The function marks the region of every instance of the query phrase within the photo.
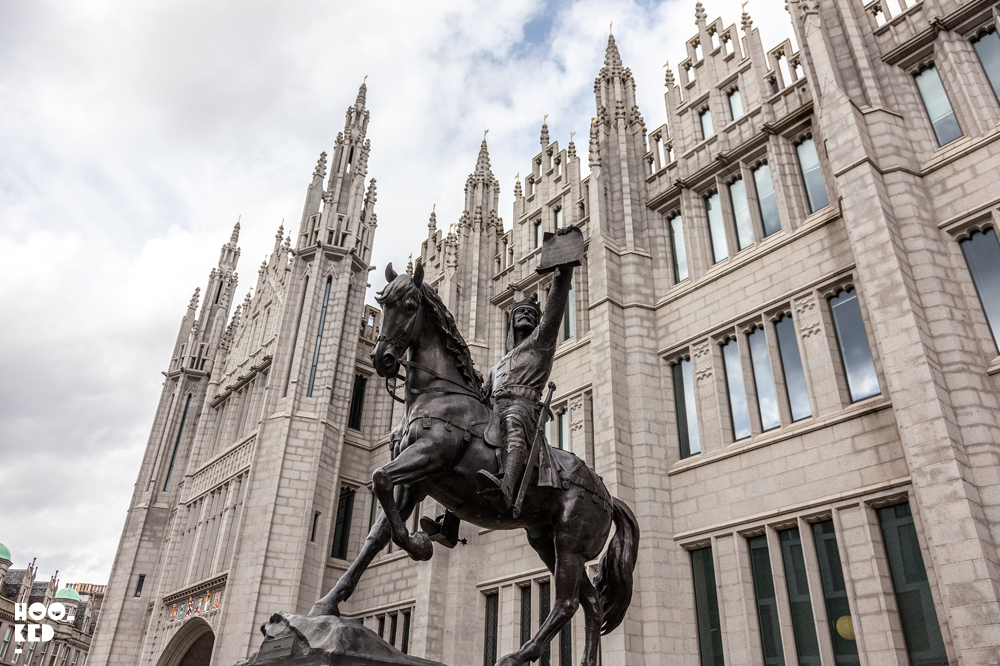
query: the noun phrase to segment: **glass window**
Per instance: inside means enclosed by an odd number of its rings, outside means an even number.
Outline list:
[[[390,624],[389,637],[388,641],[391,645],[396,646],[396,640],[398,621],[398,613],[390,613]]]
[[[547,580],[538,584],[539,594],[539,622],[543,623],[548,616],[550,611],[550,584]],[[537,662],[539,666],[551,666],[551,659],[550,644],[546,643]]]
[[[498,593],[486,594],[485,617],[484,666],[493,666],[497,659],[498,627]]]
[[[701,666],[724,666],[721,632],[721,627],[712,553],[712,549],[710,547],[691,551],[696,618]]]
[[[814,142],[812,138],[808,138],[796,146],[801,171],[805,184],[811,213],[829,205],[829,200],[825,186],[818,156]]]
[[[743,107],[740,93],[738,89],[733,89],[728,95],[729,104],[732,113],[732,117],[734,120],[740,118],[743,114]]]
[[[369,521],[368,530],[370,533],[375,524],[377,519],[380,506],[378,501],[376,497],[372,493]]]
[[[709,139],[714,133],[710,109],[704,109],[699,115],[700,122],[703,135],[703,139]]]
[[[753,170],[754,179],[758,197],[759,210],[763,224],[765,237],[779,231],[781,227],[771,173],[767,163],[763,163]]]
[[[911,663],[915,666],[947,664],[948,660],[943,641],[909,504],[901,504],[877,510],[890,568],[901,623]]]
[[[716,192],[705,198],[706,213],[709,221],[711,241],[714,262],[718,262],[728,257],[728,249],[722,212],[719,194]]]
[[[973,45],[996,96],[1000,99],[1000,39],[995,29],[991,30],[973,41]]]
[[[811,412],[803,367],[796,339],[792,317],[784,316],[776,322],[775,328],[777,335],[780,358],[785,381],[785,386],[793,422],[810,417]]]
[[[786,585],[788,594],[793,633],[799,666],[821,666],[818,646],[800,534],[798,528],[779,531]]]
[[[572,339],[575,335],[575,314],[574,301],[573,286],[571,281],[564,312],[563,327],[563,340]]]
[[[525,645],[532,636],[531,625],[531,586],[530,584],[520,588],[521,600],[520,635],[520,646]]]
[[[690,360],[684,359],[672,366],[674,397],[680,447],[680,458],[685,458],[700,452],[700,444],[698,428],[694,386]]]
[[[770,563],[766,535],[749,538],[750,559],[759,626],[765,666],[784,666],[785,662],[782,649],[776,597]]]
[[[736,340],[732,339],[722,347],[724,365],[729,401],[731,421],[735,441],[751,436],[750,424],[738,346]]]
[[[994,228],[989,228],[984,231],[971,234],[969,238],[960,243],[995,342],[1000,346],[1000,246]]]
[[[401,636],[400,650],[402,653],[407,654],[409,645],[410,621],[411,612],[407,610],[402,613],[403,618],[402,637]]]
[[[770,361],[765,331],[761,328],[757,328],[751,334],[747,336],[750,353],[758,404],[763,430],[767,431],[780,426],[780,419],[774,382]]]
[[[942,146],[961,137],[962,133],[935,66],[931,65],[914,76],[922,100],[931,122],[934,133],[938,143]]]
[[[2,643],[0,643],[0,659],[5,658],[7,652],[10,644],[14,628],[10,625],[8,625]]]
[[[852,402],[879,395],[880,389],[855,289],[840,292],[829,300],[839,346]]]
[[[812,524],[830,633],[832,638],[836,666],[859,666],[860,662],[858,654],[853,621],[850,612],[845,582],[834,529],[833,522],[829,520]]]
[[[572,651],[572,622],[567,622],[560,631],[559,648],[560,658],[559,662],[561,666],[572,666],[573,662]]]
[[[331,557],[346,559],[347,555],[354,497],[355,493],[354,489],[341,487],[334,533]]]
[[[540,219],[535,221],[533,226],[534,232],[534,247],[537,248],[541,247],[543,242],[543,238],[542,223]]]
[[[678,214],[671,218],[669,222],[671,249],[675,282],[680,282],[688,279],[688,271],[685,245],[684,240],[682,216]]]
[[[307,397],[312,397],[313,392],[321,345],[325,323],[325,318],[328,306],[330,291],[331,290],[332,278],[328,278],[326,285],[317,334],[313,358],[307,392]]]
[[[378,634],[380,638],[384,638],[385,626],[385,617],[386,616],[382,615],[378,617]]]
[[[755,243],[745,186],[742,179],[738,179],[729,185],[729,193],[737,232],[738,248],[741,250]]]
[[[558,416],[559,429],[558,430],[558,448],[562,450],[569,450],[569,415],[568,410],[563,410]]]
[[[562,228],[563,224],[563,212],[561,207],[554,209],[554,214],[555,226],[557,229]]]
[[[140,597],[144,583],[145,575],[139,575],[134,593],[134,597]]]
[[[360,431],[362,422],[365,392],[367,380],[367,376],[363,374],[359,374],[355,377],[349,414],[348,428]]]

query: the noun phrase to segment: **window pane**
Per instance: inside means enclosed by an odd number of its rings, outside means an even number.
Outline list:
[[[817,152],[812,138],[808,138],[796,146],[801,170],[805,184],[811,213],[829,205],[829,201],[824,182]]]
[[[800,534],[797,527],[779,532],[784,570],[797,657],[800,666],[821,666],[804,559]]]
[[[740,93],[738,89],[734,89],[728,96],[728,97],[733,119],[735,120],[743,115],[743,107]]]
[[[355,378],[349,414],[348,428],[356,430],[360,430],[361,426],[367,377],[362,374],[358,374]]]
[[[680,455],[682,459],[700,452],[700,447],[691,364],[689,360],[683,360],[672,367],[675,404],[675,411],[678,427],[678,435],[680,446]]]
[[[542,224],[540,220],[539,220],[534,223],[534,245],[536,248],[541,247],[543,240]]]
[[[679,282],[688,279],[688,273],[686,251],[684,240],[682,219],[681,215],[675,215],[669,222],[671,247],[674,271],[675,282]]]
[[[709,139],[714,133],[714,132],[710,110],[707,109],[700,113],[700,119],[703,135],[703,139]]]
[[[556,208],[554,212],[555,226],[557,229],[562,227],[562,221],[563,215],[562,208]]]
[[[712,248],[713,252],[714,262],[718,262],[728,257],[728,250],[722,213],[719,194],[715,193],[705,198],[706,211],[709,222]]]
[[[739,440],[750,436],[750,424],[738,347],[735,338],[722,347],[730,409],[730,413],[735,440]]]
[[[773,376],[771,369],[765,331],[758,327],[753,333],[748,336],[748,340],[759,409],[763,429],[767,431],[780,426],[780,419]]]
[[[403,619],[402,636],[400,646],[400,651],[405,654],[408,654],[410,625],[410,611],[405,611],[402,613]]]
[[[939,625],[909,505],[902,504],[877,510],[888,559],[901,622],[911,663],[915,666],[947,664],[948,660],[942,639]]]
[[[832,521],[829,520],[813,524],[813,529],[828,621],[837,666],[859,666],[860,662],[855,637],[853,620],[850,613],[843,572]]]
[[[354,496],[355,492],[352,488],[341,488],[336,519],[331,557],[342,559],[346,559],[348,547]]]
[[[567,622],[560,631],[560,645],[559,649],[560,655],[559,666],[572,666],[573,662],[572,653],[572,622]]]
[[[974,47],[995,94],[1000,100],[1000,37],[995,30],[992,30],[974,42]]]
[[[764,236],[766,237],[780,230],[781,227],[771,173],[768,164],[764,163],[753,171],[758,197],[759,207],[764,229]]]
[[[745,186],[742,179],[738,179],[729,185],[729,191],[733,209],[733,213],[736,224],[738,244],[738,249],[743,249],[753,244],[754,238]]]
[[[701,666],[724,666],[722,646],[721,628],[711,547],[691,551],[696,616]]]
[[[931,121],[934,132],[938,142],[942,146],[962,136],[962,133],[939,76],[933,65],[915,75],[915,80],[926,110]]]
[[[562,411],[559,416],[558,448],[562,450],[569,450],[569,416],[568,411]]]
[[[564,311],[563,330],[563,340],[572,339],[575,335],[575,314],[574,303],[573,286],[571,281],[567,297],[567,303]]]
[[[486,595],[485,621],[484,658],[484,666],[493,666],[497,659],[498,612],[498,594],[495,593]]]
[[[811,416],[811,411],[803,368],[796,339],[793,322],[790,317],[782,317],[775,325],[781,362],[785,380],[785,385],[793,421],[800,420]]]
[[[1000,246],[994,229],[990,228],[982,232],[973,233],[968,239],[962,241],[961,246],[967,262],[985,314],[995,341],[1000,345],[1000,318]]]
[[[748,538],[752,573],[763,653],[765,666],[784,666],[785,662],[782,650],[777,604],[769,558],[766,535]]]
[[[521,587],[521,607],[520,632],[521,646],[528,642],[532,636],[531,627],[531,584]]]
[[[541,624],[548,617],[550,610],[550,584],[547,580],[546,582],[539,583],[539,623]],[[545,643],[538,661],[538,666],[551,666],[551,658],[550,645]]]
[[[854,289],[847,291],[842,291],[835,297],[830,299],[830,304],[852,403],[881,393],[860,309]]]

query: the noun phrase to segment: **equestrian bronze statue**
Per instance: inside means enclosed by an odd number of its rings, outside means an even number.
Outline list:
[[[491,372],[486,386],[452,317],[434,289],[423,281],[423,267],[418,262],[412,276],[395,274],[390,264],[386,269],[387,285],[376,300],[383,309],[381,329],[372,357],[376,373],[390,381],[405,367],[405,418],[395,432],[397,456],[373,473],[373,490],[383,510],[356,559],[328,594],[317,601],[309,615],[339,615],[339,604],[351,596],[364,570],[391,539],[415,560],[428,560],[433,554],[432,540],[425,530],[410,534],[406,521],[416,505],[428,495],[442,504],[453,517],[487,529],[524,529],[527,541],[554,575],[556,600],[535,635],[517,651],[502,658],[495,666],[520,666],[535,660],[582,604],[585,616],[585,644],[581,666],[597,665],[600,638],[621,624],[632,598],[632,575],[637,559],[639,528],[627,504],[611,496],[598,475],[573,454],[547,446],[537,429],[544,423],[541,392],[548,380],[573,268],[582,258],[582,234],[573,226],[545,238],[539,272],[556,271],[545,311],[521,300],[511,312],[507,354]],[[592,583],[586,572],[586,562],[599,556],[606,543],[608,547]],[[532,453],[527,448],[535,441],[540,443]],[[515,494],[523,486],[519,507]],[[425,519],[421,525],[441,527]],[[608,544],[612,522],[616,532]]]

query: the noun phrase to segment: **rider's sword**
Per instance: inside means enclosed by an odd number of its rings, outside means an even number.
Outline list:
[[[549,407],[556,385],[551,380],[548,384],[548,393],[540,414],[536,427],[531,449],[515,502],[512,508],[512,514],[515,519],[519,516],[526,491],[529,485],[534,468],[538,460],[541,436],[549,411]]]

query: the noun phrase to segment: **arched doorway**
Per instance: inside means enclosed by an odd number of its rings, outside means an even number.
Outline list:
[[[156,666],[209,666],[214,646],[214,633],[210,625],[202,618],[197,617],[190,620],[174,635],[162,653]]]

